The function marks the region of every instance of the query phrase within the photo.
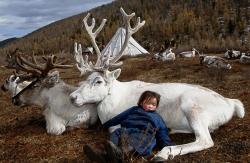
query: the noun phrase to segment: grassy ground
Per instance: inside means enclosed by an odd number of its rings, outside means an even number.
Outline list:
[[[128,58],[124,59],[124,64],[119,81],[142,80],[155,83],[166,82],[179,82],[202,85],[215,91],[226,97],[239,99],[245,104],[246,114],[243,119],[233,118],[230,122],[216,130],[212,135],[215,144],[212,148],[191,154],[179,156],[168,162],[250,162],[250,115],[249,111],[250,107],[250,65],[243,65],[236,61],[230,61],[233,67],[229,72],[218,71],[206,68],[199,65],[198,58],[191,59],[183,58],[179,58],[174,62],[169,63],[150,60],[152,58],[148,56],[146,57]],[[0,162],[89,162],[83,152],[83,144],[97,144],[103,141],[107,136],[107,132],[98,129],[98,124],[90,129],[78,129],[70,130],[59,136],[49,135],[46,133],[44,116],[42,114],[42,109],[32,106],[23,108],[19,108],[12,105],[11,100],[8,94],[1,91],[0,96],[1,103],[0,108]],[[79,72],[75,69],[61,71],[61,76],[67,83],[76,84],[83,79],[79,77]],[[170,136],[176,144],[188,143],[194,140],[194,134],[175,134]],[[1,79],[1,84],[12,72],[1,67],[0,71]]]

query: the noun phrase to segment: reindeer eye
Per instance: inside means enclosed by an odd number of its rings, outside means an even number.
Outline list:
[[[96,82],[96,84],[101,84],[103,82],[99,80],[99,81]]]
[[[16,78],[14,77],[13,77],[9,79],[11,80],[9,81],[14,82]]]

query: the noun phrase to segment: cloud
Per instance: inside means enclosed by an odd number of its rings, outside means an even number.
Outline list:
[[[1,0],[0,3],[0,41],[4,39],[11,37],[20,37],[26,34],[44,26],[52,22],[81,13],[95,7],[108,3],[112,2],[114,0],[55,0],[51,1],[43,0]]]

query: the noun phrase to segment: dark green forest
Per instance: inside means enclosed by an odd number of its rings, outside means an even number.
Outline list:
[[[96,25],[100,24],[102,19],[105,18],[108,20],[103,29],[97,37],[97,42],[100,47],[107,44],[110,39],[114,34],[118,27],[122,25],[122,18],[119,9],[122,6],[127,13],[134,12],[144,20],[146,20],[146,24],[133,37],[144,47],[151,52],[158,51],[162,45],[167,46],[170,40],[175,40],[175,51],[190,50],[194,47],[205,53],[212,53],[216,52],[221,53],[228,49],[235,49],[243,51],[250,51],[250,0],[117,0],[109,4],[98,7],[89,11],[92,17],[96,18]],[[86,12],[52,23],[10,43],[7,46],[0,48],[0,54],[3,55],[11,52],[18,48],[28,55],[33,54],[37,55],[65,53],[72,53],[73,49],[73,43],[76,41],[80,43],[85,47],[91,45],[85,30],[82,26],[82,20],[87,12]]]

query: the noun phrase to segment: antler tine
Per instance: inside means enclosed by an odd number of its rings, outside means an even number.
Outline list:
[[[16,62],[18,66],[17,68],[16,66],[16,70],[20,69],[25,72],[30,73],[34,76],[40,76],[41,75],[41,71],[36,69],[25,66],[22,62],[24,61],[21,59],[22,57],[18,55],[16,57]]]
[[[97,56],[97,60],[95,66],[100,66],[101,64],[101,54],[100,50],[97,45],[95,39],[96,37],[100,32],[104,26],[107,20],[105,19],[102,20],[101,25],[97,28],[95,32],[93,32],[93,28],[95,27],[95,20],[96,19],[92,18],[92,24],[89,26],[87,22],[88,19],[90,15],[89,12],[86,17],[83,20],[84,25],[86,30],[90,37],[91,42],[96,52]]]
[[[89,72],[95,71],[94,70],[92,62],[88,62],[88,56],[86,55],[84,60],[82,54],[82,49],[81,44],[77,44],[75,41],[74,48],[74,57],[77,63],[76,62],[76,66],[81,73],[81,76],[86,73]]]
[[[23,57],[21,55],[17,55],[16,57],[16,61],[18,65],[21,69],[21,70],[25,72],[30,73],[34,76],[37,77],[45,77],[48,73],[51,70],[55,68],[70,68],[73,66],[71,65],[65,65],[57,64],[55,63],[56,59],[56,56],[53,55],[48,57],[49,58],[44,58],[46,62],[45,64],[41,64],[39,65],[36,60],[34,56],[32,56],[32,59],[33,63],[27,60]]]
[[[132,28],[130,23],[131,19],[135,16],[135,13],[133,13],[129,15],[125,12],[123,8],[120,8],[121,13],[123,17],[123,19],[125,23],[125,28],[128,29],[129,34],[131,35],[135,33],[145,24],[145,20],[141,22],[140,17],[137,17],[137,22],[134,28]]]
[[[115,61],[116,62],[122,57],[123,53],[129,42],[130,37],[142,27],[145,23],[145,21],[142,21],[141,23],[140,17],[137,18],[137,22],[134,28],[132,28],[130,23],[131,19],[135,16],[135,13],[133,13],[129,15],[125,12],[123,8],[120,8],[121,13],[123,17],[124,23],[125,21],[125,25],[126,31],[125,40],[119,53],[120,54],[115,55],[115,57],[109,62],[114,65],[115,63],[116,65]],[[118,65],[120,65],[123,63],[118,63]]]
[[[119,67],[124,63],[121,61],[117,63],[110,63],[111,59],[110,55],[111,57],[111,52],[110,52],[106,55],[108,56],[102,56],[102,63],[101,64],[103,68],[103,70],[107,70],[109,68],[117,68]]]
[[[31,63],[31,62],[27,60],[19,54],[17,55],[17,59],[21,61],[23,63],[29,66],[34,69],[36,69],[42,71],[43,69],[43,67],[42,67],[37,64]]]
[[[78,45],[76,41],[74,44],[74,57],[77,63],[78,64],[82,64],[83,63],[82,52],[81,44]]]
[[[141,23],[140,17],[138,17],[137,20],[136,26],[133,28],[131,28],[131,31],[134,31],[131,33],[135,33],[145,24],[145,20],[144,19]]]
[[[32,55],[32,62],[37,65],[38,65],[37,61],[34,55],[34,52]]]
[[[72,65],[66,65],[62,64],[64,63],[64,61],[60,63],[56,63],[57,57],[55,55],[51,55],[51,57],[50,55],[48,60],[50,60],[48,62],[51,66],[51,68],[71,68],[74,66]]]
[[[46,64],[44,65],[43,66],[41,72],[42,72],[41,75],[43,77],[47,75],[49,71],[55,68],[70,68],[74,66],[70,65],[66,65],[58,64],[55,63],[57,58],[55,55],[52,55],[47,58],[46,59],[44,58],[46,60]]]

